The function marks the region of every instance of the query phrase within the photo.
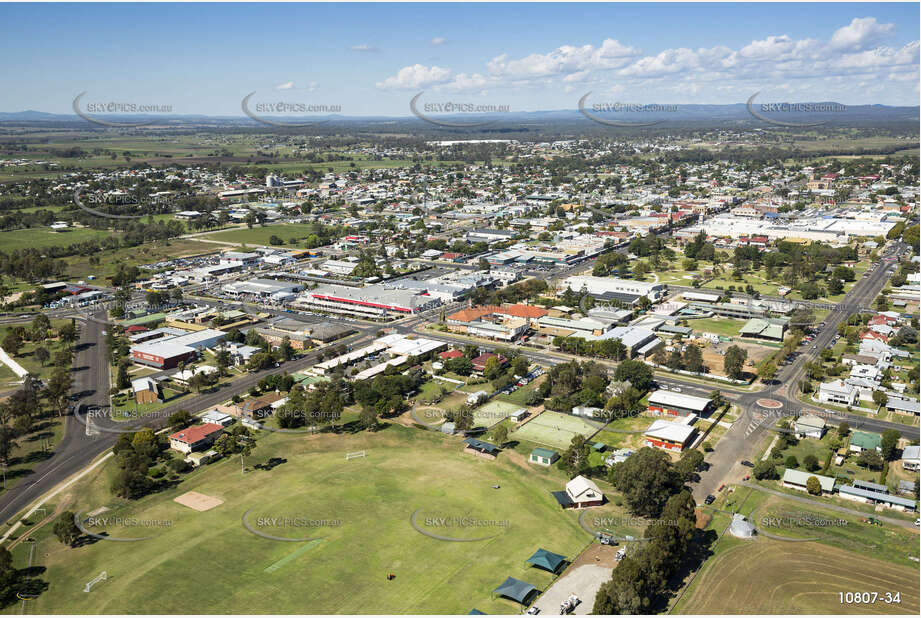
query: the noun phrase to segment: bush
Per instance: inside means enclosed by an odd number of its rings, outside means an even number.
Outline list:
[[[800,465],[797,459],[794,455],[789,455],[785,460],[785,466],[788,468],[796,468]]]
[[[154,467],[149,470],[149,475],[153,478],[157,479],[162,477],[167,473],[163,469],[158,467]]]
[[[191,464],[182,459],[173,459],[167,464],[170,470],[176,473],[183,473],[191,470],[192,466]]]
[[[819,464],[818,460],[814,455],[810,454],[804,457],[803,464],[806,470],[813,472],[819,469]]]
[[[753,477],[759,480],[773,480],[779,478],[776,468],[773,462],[769,460],[762,460],[756,464],[753,470]]]

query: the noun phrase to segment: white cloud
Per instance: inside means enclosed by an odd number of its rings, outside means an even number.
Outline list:
[[[351,50],[359,52],[375,52],[379,49],[375,46],[367,44],[360,44],[351,46]]]
[[[643,56],[635,46],[608,37],[599,44],[561,45],[552,50],[512,56],[509,52],[493,56],[482,70],[455,71],[450,68],[417,64],[408,66],[377,84],[380,88],[418,88],[475,93],[487,90],[492,94],[505,90],[554,90],[569,92],[587,85],[594,89],[607,88],[614,82],[624,87],[623,96],[655,97],[661,103],[668,96],[675,102],[687,101],[689,97],[715,102],[761,90],[804,100],[810,97],[849,99],[877,94],[873,89],[879,84],[881,94],[888,89],[905,93],[919,66],[919,41],[901,45],[885,44],[895,31],[894,24],[880,24],[874,17],[856,19],[835,31],[830,39],[796,38],[782,32],[766,35],[733,49],[723,44],[708,48],[679,47],[662,49]]]
[[[435,46],[439,46],[445,44],[447,41],[447,39],[443,37],[433,37],[430,42],[431,42],[431,45]]]
[[[279,84],[274,88],[277,90],[289,90],[293,88],[294,87],[294,83],[293,81],[289,81],[284,83]]]
[[[436,66],[429,67],[419,64],[410,66],[404,67],[398,71],[396,75],[389,77],[382,81],[376,83],[378,88],[387,89],[408,89],[427,88],[439,84],[450,82],[455,74],[449,69]]]
[[[638,50],[613,39],[605,39],[599,48],[592,45],[575,46],[565,45],[545,54],[536,53],[517,59],[510,59],[508,54],[503,54],[492,59],[487,65],[489,72],[498,77],[514,79],[527,79],[543,77],[561,76],[586,70],[601,70],[618,68],[627,64],[631,59],[639,54]]]
[[[835,31],[830,41],[830,45],[833,49],[844,50],[863,50],[875,45],[888,35],[895,31],[895,23],[881,24],[873,17],[854,18],[848,26],[842,27]]]

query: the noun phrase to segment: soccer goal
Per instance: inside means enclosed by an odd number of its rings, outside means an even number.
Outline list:
[[[346,460],[349,460],[357,458],[366,457],[366,451],[359,451],[355,452],[350,452],[346,454]]]
[[[107,580],[107,572],[103,571],[102,573],[87,583],[84,588],[84,592],[89,593],[93,586],[101,581]]]

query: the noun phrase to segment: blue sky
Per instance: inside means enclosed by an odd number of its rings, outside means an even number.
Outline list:
[[[174,112],[240,116],[240,99],[255,90],[254,100],[339,105],[344,115],[409,115],[409,98],[425,90],[425,100],[508,105],[512,111],[575,109],[580,97],[591,90],[593,101],[643,103],[740,103],[759,90],[759,101],[834,101],[849,104],[919,105],[919,7],[918,3],[714,4],[507,4],[11,4],[0,4],[0,55],[7,87],[0,89],[0,111],[36,110],[68,114],[75,96],[86,90],[85,100],[171,105]]]

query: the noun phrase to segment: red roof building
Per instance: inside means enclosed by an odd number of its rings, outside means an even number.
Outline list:
[[[879,340],[888,343],[889,338],[881,334],[871,330],[867,330],[860,335],[861,340]]]
[[[490,358],[497,358],[500,365],[504,366],[507,361],[503,356],[492,353],[486,353],[477,357],[472,360],[473,370],[480,372],[484,371],[486,363]]]
[[[208,447],[222,434],[224,428],[220,425],[211,423],[192,426],[174,433],[169,436],[170,444],[171,448],[180,452],[188,453]]]
[[[896,318],[880,314],[879,314],[872,317],[868,322],[868,326],[881,325],[885,325],[894,326],[899,322]]]
[[[461,357],[464,355],[460,350],[453,349],[440,353],[439,357],[444,360],[448,360]]]

